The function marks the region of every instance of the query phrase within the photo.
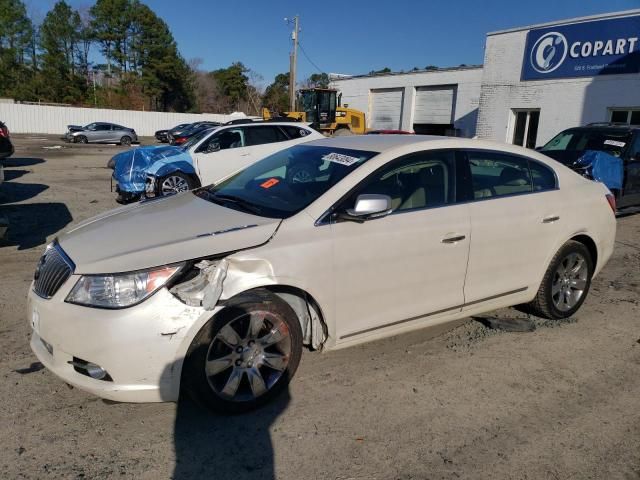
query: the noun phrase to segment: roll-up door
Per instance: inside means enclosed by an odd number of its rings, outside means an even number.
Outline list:
[[[402,87],[397,89],[381,89],[371,90],[371,98],[372,99],[370,129],[382,130],[386,129],[399,130],[401,126],[403,100],[404,90]]]
[[[451,85],[449,86],[425,87],[420,87],[416,89],[414,116],[414,124],[439,124],[448,125],[453,122],[453,109],[455,93],[455,86]]]

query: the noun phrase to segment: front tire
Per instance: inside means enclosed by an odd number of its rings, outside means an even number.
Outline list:
[[[158,185],[158,192],[160,196],[164,196],[183,192],[191,190],[197,186],[195,181],[189,176],[180,172],[174,172],[163,177]]]
[[[535,315],[549,319],[561,319],[570,317],[577,312],[586,298],[590,287],[594,268],[593,260],[589,251],[584,244],[574,241],[568,241],[559,250],[553,258],[544,276],[536,296],[532,302],[526,305],[526,310]]]
[[[183,386],[195,401],[215,411],[237,413],[249,411],[267,403],[285,389],[297,370],[302,350],[302,331],[296,314],[284,300],[266,291],[257,291],[245,299],[227,307],[206,323],[194,339],[188,351],[183,370]]]
[[[88,143],[88,139],[87,137],[83,135],[78,135],[80,136],[76,137],[76,141],[77,143],[86,144]]]

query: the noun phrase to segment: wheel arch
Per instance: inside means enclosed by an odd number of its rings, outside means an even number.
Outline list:
[[[310,293],[299,287],[281,284],[270,284],[252,288],[238,293],[232,297],[223,301],[223,306],[225,307],[256,298],[264,298],[265,295],[276,295],[287,303],[292,309],[298,318],[303,334],[303,345],[313,350],[322,350],[328,338],[328,328],[325,316],[320,305],[317,301]]]
[[[568,240],[578,242],[584,245],[588,250],[590,254],[593,265],[594,271],[596,271],[598,266],[598,250],[597,245],[593,239],[588,235],[584,233],[573,236]]]

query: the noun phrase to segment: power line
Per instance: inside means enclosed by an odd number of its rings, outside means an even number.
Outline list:
[[[309,62],[313,66],[318,70],[318,72],[322,74],[325,73],[324,70],[317,66],[310,58],[306,52],[303,46],[300,42],[298,42],[298,46],[299,46],[302,52],[305,57]]]

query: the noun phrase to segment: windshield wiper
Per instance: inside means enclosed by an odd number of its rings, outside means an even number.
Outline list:
[[[225,194],[218,194],[209,192],[209,195],[212,200],[222,202],[228,202],[233,203],[250,212],[261,216],[262,209],[242,198],[237,196]]]

